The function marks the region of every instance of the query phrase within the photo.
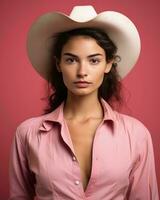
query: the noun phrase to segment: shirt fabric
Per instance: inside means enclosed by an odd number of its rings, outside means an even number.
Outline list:
[[[92,153],[92,163],[91,176],[85,192],[81,181],[80,167],[75,154],[68,127],[63,115],[64,102],[55,110],[48,114],[26,120],[19,125],[16,132],[12,146],[10,165],[10,195],[9,200],[33,200],[35,195],[40,200],[159,200],[155,169],[154,156],[152,141],[150,134],[146,127],[138,120],[132,117],[120,113],[112,109],[107,102],[101,99],[104,115],[102,122],[97,129],[94,138]]]

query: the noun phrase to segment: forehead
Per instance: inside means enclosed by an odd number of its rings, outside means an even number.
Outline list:
[[[85,36],[81,35],[79,36],[74,36],[69,39],[63,47],[62,49],[62,53],[71,52],[69,53],[82,54],[89,54],[98,53],[105,54],[104,49],[99,45],[95,39],[89,36]]]

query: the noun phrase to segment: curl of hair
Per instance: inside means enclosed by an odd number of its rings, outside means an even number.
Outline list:
[[[114,108],[114,107],[118,101],[120,105],[122,101],[121,92],[121,88],[122,84],[121,83],[120,78],[117,72],[117,63],[120,59],[120,58],[117,54],[116,56],[117,48],[113,42],[105,32],[99,29],[95,28],[77,28],[79,29],[68,30],[70,31],[61,32],[56,34],[52,52],[53,57],[52,58],[52,67],[49,72],[50,76],[48,78],[48,95],[47,93],[48,106],[45,110],[45,114],[51,112],[57,108],[67,97],[67,89],[63,81],[62,73],[60,73],[57,69],[56,64],[57,66],[56,60],[60,60],[61,58],[61,54],[63,47],[69,40],[70,39],[75,36],[84,36],[94,38],[99,46],[101,46],[104,50],[106,54],[106,56],[107,62],[114,61],[112,65],[112,67],[109,73],[105,73],[104,76],[103,81],[101,85],[98,90],[98,98],[102,98],[106,101]]]

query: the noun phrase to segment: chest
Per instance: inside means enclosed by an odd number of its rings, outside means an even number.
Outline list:
[[[92,163],[92,151],[95,134],[98,127],[101,122],[100,118],[99,120],[85,121],[87,122],[79,123],[74,123],[70,121],[67,122],[68,127],[70,135],[73,145],[77,160],[78,160],[80,168],[82,181],[84,190],[85,190],[89,181],[91,175]]]

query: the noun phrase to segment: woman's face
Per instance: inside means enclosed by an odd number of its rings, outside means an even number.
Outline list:
[[[61,57],[60,61],[58,65],[58,69],[62,74],[64,83],[68,90],[68,92],[70,92],[75,95],[87,95],[93,93],[94,92],[96,96],[98,92],[98,89],[103,81],[104,73],[108,73],[110,71],[112,64],[111,62],[109,63],[106,62],[106,58],[105,51],[97,44],[96,40],[90,37],[84,36],[74,36],[65,44],[63,48],[61,53]]]

